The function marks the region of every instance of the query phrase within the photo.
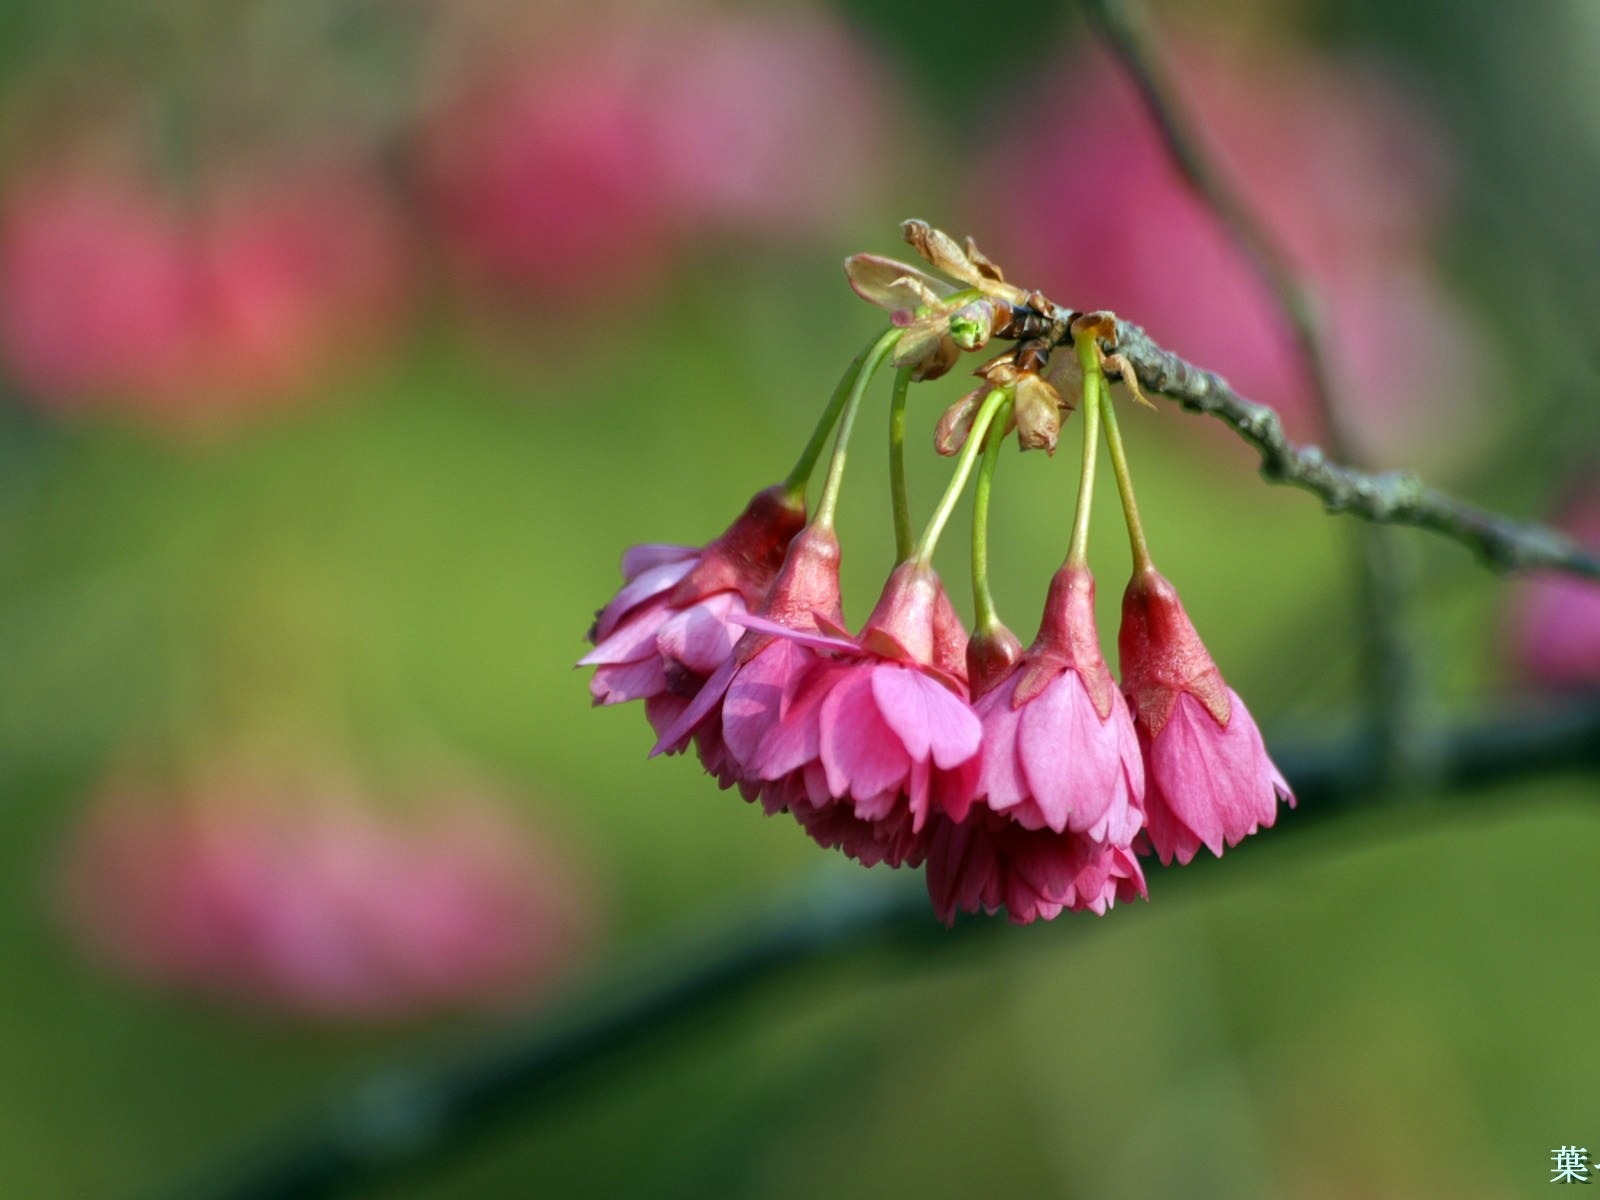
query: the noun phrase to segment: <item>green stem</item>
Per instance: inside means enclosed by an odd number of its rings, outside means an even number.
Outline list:
[[[1104,417],[1107,441],[1128,531],[1135,573],[1151,569],[1153,565],[1144,535],[1125,454],[1107,382],[1101,373],[1098,377],[1098,405]]]
[[[958,499],[971,473],[975,461],[983,446],[986,433],[996,413],[1011,396],[1006,389],[998,388],[989,392],[976,414],[970,434],[958,458],[953,476],[913,554],[913,560],[924,566],[931,563],[933,552]]]
[[[845,403],[867,359],[880,339],[881,334],[857,354],[839,382],[800,457],[784,482],[785,491],[792,501],[803,500],[810,478]]]
[[[989,507],[993,476],[998,463],[1006,432],[1007,405],[1001,407],[989,431],[974,489],[972,547],[971,556],[973,589],[977,631],[992,630],[1000,625],[990,587],[988,573],[987,542]]]
[[[1067,558],[1068,565],[1083,566],[1087,560],[1087,547],[1097,463],[1101,390],[1104,386],[1104,377],[1094,356],[1091,339],[1084,339],[1078,346],[1080,360],[1083,365],[1083,396],[1082,401],[1084,436],[1082,467],[1074,521]]]
[[[893,348],[903,332],[898,328],[891,328],[883,333],[864,353],[860,366],[856,369],[846,397],[822,494],[813,523],[822,528],[831,528],[834,518],[845,465],[847,448],[861,400],[871,379]]]
[[[896,562],[904,562],[910,557],[913,547],[913,538],[906,481],[904,445],[906,432],[908,392],[913,368],[905,366],[897,373],[891,405],[889,435],[891,496],[896,544]]]

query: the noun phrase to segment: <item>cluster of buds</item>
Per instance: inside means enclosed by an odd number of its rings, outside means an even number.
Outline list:
[[[815,841],[867,865],[924,866],[934,910],[947,923],[960,911],[1006,912],[1018,924],[1082,909],[1098,913],[1147,891],[1139,856],[1187,864],[1203,845],[1216,854],[1275,821],[1279,800],[1294,801],[1246,708],[1223,680],[1169,583],[1155,570],[1143,535],[1107,379],[1117,375],[1138,395],[1132,369],[1114,353],[1113,314],[1070,310],[1011,284],[980,251],[920,222],[905,223],[906,240],[953,285],[910,265],[866,254],[848,260],[845,271],[858,294],[892,312],[892,325],[852,362],[795,468],[784,482],[760,493],[724,534],[704,547],[636,546],[623,557],[624,585],[591,628],[592,694],[597,705],[643,699],[662,754],[693,749],[708,772],[772,814],[788,812]],[[1020,448],[1054,451],[1064,417],[1082,411],[1085,455],[1067,559],[1052,581],[1037,636],[1026,650],[996,616],[986,573],[988,496],[1003,440],[1014,428]],[[842,612],[834,519],[849,439],[869,380],[886,361],[898,368],[890,416],[893,505],[899,559],[865,625],[851,633]],[[904,486],[903,442],[908,384],[940,375],[993,340],[1011,345],[976,370],[983,384],[940,419],[935,445],[957,459],[954,476],[921,537],[912,538]],[[1100,428],[1104,427],[1135,558],[1120,629],[1120,687],[1100,653],[1086,545]],[[973,567],[976,628],[967,632],[932,565],[935,548],[959,497],[975,474]],[[834,426],[836,442],[819,502],[807,520],[806,487]]]

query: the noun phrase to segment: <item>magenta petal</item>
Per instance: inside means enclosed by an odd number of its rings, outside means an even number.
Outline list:
[[[606,665],[598,668],[590,682],[591,694],[597,704],[610,705],[640,699],[646,699],[667,690],[667,682],[662,661],[658,656],[653,655],[637,662],[615,665]]]
[[[941,820],[934,829],[926,863],[926,883],[936,916],[947,925],[953,924],[957,911],[978,912],[984,905],[985,894],[995,892],[996,858],[993,840],[970,825]]]
[[[743,599],[735,592],[725,592],[709,597],[675,614],[662,624],[657,640],[660,653],[699,675],[707,676],[713,673],[732,652],[741,635],[739,628],[729,622],[729,615],[735,610],[743,610]]]
[[[815,650],[831,651],[856,657],[863,655],[860,646],[852,640],[827,636],[819,633],[794,628],[753,613],[733,614],[730,619],[733,623],[763,633],[785,638]]]
[[[594,666],[635,662],[646,657],[658,656],[657,637],[662,626],[674,611],[660,602],[638,610],[617,626],[588,653],[578,660],[577,666]]]
[[[738,666],[737,660],[730,655],[717,670],[702,686],[687,709],[659,739],[651,752],[651,757],[664,753],[676,752],[721,701]]]
[[[1086,832],[1103,825],[1106,812],[1122,793],[1124,782],[1116,728],[1101,721],[1076,669],[1062,673],[1020,710],[1019,759],[1039,811],[1052,831]]]
[[[1260,737],[1248,715],[1241,720],[1242,704],[1234,709],[1228,727],[1219,726],[1200,702],[1186,692],[1178,697],[1171,717],[1151,748],[1149,764],[1159,790],[1175,817],[1217,856],[1225,845],[1233,845],[1258,828],[1262,791],[1274,797],[1272,780],[1261,776],[1254,740]]]
[[[621,571],[625,581],[630,581],[652,568],[679,562],[692,561],[700,556],[700,548],[675,544],[657,543],[632,545],[624,552],[621,562]]]
[[[843,668],[813,664],[803,679],[784,718],[764,735],[750,765],[761,779],[775,780],[817,761],[820,755],[820,717],[822,705],[832,688],[845,672]]]
[[[1019,710],[1013,709],[1010,702],[1011,685],[1003,683],[981,697],[976,707],[983,729],[983,749],[977,793],[992,811],[1006,812],[1017,807],[1030,795],[1018,754]]]
[[[787,712],[809,661],[809,651],[796,644],[776,639],[769,642],[739,669],[724,698],[722,713],[723,739],[734,760],[747,767],[752,766],[763,737]]]
[[[923,760],[931,756],[936,766],[951,769],[977,754],[982,741],[982,727],[970,706],[942,685],[915,668],[883,664],[871,671],[872,690],[879,712],[897,735],[913,760]]]
[[[911,763],[899,739],[884,721],[873,696],[873,668],[859,666],[847,673],[824,700],[820,716],[820,757],[827,772],[829,787],[834,796],[871,797],[900,785]]]
[[[665,563],[648,569],[628,582],[601,611],[596,622],[596,640],[604,640],[624,617],[641,603],[675,586],[694,567],[696,559]]]

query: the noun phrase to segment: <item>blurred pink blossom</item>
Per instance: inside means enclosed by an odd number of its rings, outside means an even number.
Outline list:
[[[635,8],[573,28],[548,30],[537,49],[462,81],[429,121],[420,139],[421,184],[453,266],[473,281],[513,288],[547,301],[604,297],[623,285],[631,297],[658,278],[686,236],[737,230],[786,235],[832,231],[883,178],[889,107],[877,66],[849,29],[825,12],[807,8],[749,10],[681,9],[647,12]]]
[[[1519,668],[1534,682],[1557,689],[1600,688],[1600,582],[1571,575],[1551,573],[1533,577],[1518,585],[1513,616],[1513,644]],[[1565,507],[1558,524],[1578,540],[1600,553],[1600,490],[1592,488]]]
[[[1321,297],[1336,386],[1350,401],[1371,448],[1412,447],[1438,436],[1441,413],[1477,391],[1473,330],[1436,279],[1427,258],[1428,238],[1439,222],[1449,173],[1443,135],[1407,95],[1375,68],[1345,66],[1280,49],[1230,55],[1217,45],[1189,37],[1168,46],[1168,56],[1209,147]],[[1102,56],[1079,51],[1055,68],[1033,105],[1061,119],[1033,123],[982,164],[976,232],[1004,260],[1028,264],[1026,282],[1073,306],[1113,309],[1177,352],[1226,376],[1244,395],[1278,407],[1294,436],[1321,434],[1304,368],[1269,292],[1175,169],[1130,82]]]
[[[690,225],[774,233],[829,233],[862,204],[886,173],[890,106],[881,67],[849,29],[822,7],[704,13],[662,44],[655,59],[649,107],[654,147],[667,190]]]
[[[388,335],[404,310],[409,292],[409,252],[399,211],[373,178],[353,164],[310,157],[277,167],[211,177],[187,203],[134,174],[87,168],[42,170],[9,187],[0,210],[0,343],[11,370],[30,396],[57,410],[121,409],[172,423],[202,423],[295,400],[331,367]]]
[[[96,800],[72,839],[64,877],[71,929],[94,955],[149,981],[253,1007],[327,1018],[369,1019],[409,1017],[446,1009],[496,1006],[547,985],[561,974],[595,931],[595,910],[587,879],[547,838],[535,840],[500,807],[474,794],[439,795],[424,807],[386,814],[345,788],[297,792],[249,779],[229,779],[174,796],[117,782]]]

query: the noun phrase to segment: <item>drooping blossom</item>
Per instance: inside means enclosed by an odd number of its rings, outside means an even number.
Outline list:
[[[785,716],[798,688],[816,663],[817,651],[795,639],[741,627],[743,618],[734,618],[736,645],[672,724],[661,735],[654,753],[681,751],[693,737],[703,765],[726,788],[736,784],[753,800],[761,790],[749,769],[765,732]],[[832,528],[812,524],[790,541],[783,564],[767,594],[752,611],[764,619],[800,633],[820,633],[824,624],[838,630],[843,622],[838,573],[840,550]]]
[[[886,176],[891,127],[881,68],[849,27],[820,9],[628,8],[614,14],[554,22],[531,50],[497,47],[499,63],[451,83],[419,138],[421,190],[453,269],[470,283],[548,303],[637,300],[651,292],[689,238],[753,232],[775,239],[834,234]]]
[[[1530,578],[1519,585],[1513,619],[1513,643],[1519,667],[1533,682],[1556,689],[1600,688],[1600,583],[1570,574],[1551,573]],[[1579,541],[1600,553],[1600,491],[1590,491],[1566,505],[1558,520],[1559,525]]]
[[[729,229],[786,235],[835,232],[885,176],[890,134],[883,64],[873,61],[859,38],[825,7],[705,10],[690,16],[664,37],[651,63],[649,106],[652,141],[666,193],[690,229]]]
[[[174,795],[147,783],[116,782],[97,798],[72,837],[65,865],[63,897],[71,930],[92,953],[116,968],[156,984],[250,1007],[321,1018],[391,1019],[464,1008],[496,1007],[548,985],[562,974],[595,931],[596,909],[586,875],[547,836],[535,837],[498,804],[475,793],[445,793],[409,810],[383,813],[370,798],[326,781],[299,786],[234,775],[217,777]]]
[[[1192,35],[1175,39],[1167,56],[1208,146],[1317,293],[1334,381],[1377,453],[1439,453],[1441,413],[1455,429],[1471,428],[1461,409],[1484,394],[1482,342],[1429,263],[1429,238],[1441,220],[1450,157],[1443,132],[1396,82],[1372,66],[1348,66],[1283,47],[1226,48],[1213,38]],[[1218,370],[1244,394],[1278,408],[1297,438],[1322,436],[1309,379],[1277,303],[1230,237],[1183,180],[1135,89],[1114,63],[1086,48],[1054,67],[1036,97],[1052,111],[1079,114],[1079,120],[1027,127],[980,165],[976,196],[984,240],[1029,263],[1030,281],[1064,302],[1113,310],[1147,328],[1164,346]],[[1085,127],[1094,129],[1091,147],[1082,142]]]
[[[638,40],[612,37],[558,31],[549,41],[550,51],[468,83],[442,105],[422,133],[420,155],[423,194],[454,269],[474,283],[521,291],[548,302],[602,297],[618,286],[635,296],[661,271],[674,243],[674,223],[656,166]]]
[[[336,154],[298,158],[271,169],[208,176],[195,196],[183,202],[146,177],[80,166],[27,173],[7,190],[0,226],[0,336],[8,364],[30,398],[60,411],[118,410],[172,424],[206,424],[297,399],[330,369],[385,340],[407,305],[410,273],[406,237],[395,206],[366,171]]]
[[[595,647],[578,665],[597,667],[589,689],[597,706],[644,699],[647,716],[659,735],[677,721],[704,684],[729,659],[744,630],[733,619],[762,602],[783,561],[791,540],[804,524],[803,503],[791,499],[780,485],[759,492],[726,531],[703,548],[658,544],[634,546],[622,558],[624,586],[599,613],[589,636]]]
[[[957,910],[994,912],[1003,904],[1015,923],[1052,918],[1064,909],[1103,911],[1115,900],[1144,894],[1144,882],[1131,849],[1143,823],[1144,766],[1132,718],[1100,653],[1093,615],[1094,579],[1086,567],[1066,565],[1053,578],[1039,634],[1017,664],[986,689],[974,706],[983,728],[982,764],[976,787],[966,802],[948,807],[930,853],[927,882],[938,914],[949,922]]]
[[[768,808],[787,807],[818,843],[838,849],[866,864],[915,865],[926,855],[926,826],[931,813],[962,804],[974,785],[979,767],[981,728],[965,698],[965,633],[936,575],[928,568],[906,563],[893,572],[874,611],[856,638],[843,633],[812,634],[757,617],[743,618],[753,630],[795,640],[820,652],[816,663],[797,686],[785,712],[765,732],[746,769],[760,783]]]
[[[1188,863],[1203,844],[1216,856],[1245,837],[1275,823],[1279,799],[1294,803],[1292,791],[1268,755],[1256,724],[1235,692],[1228,688],[1193,627],[1172,585],[1149,566],[1136,572],[1125,593],[1119,641],[1122,681],[1144,754],[1146,834],[1163,863]]]
[[[156,191],[140,180],[108,174],[51,170],[15,179],[6,190],[0,222],[0,330],[7,366],[27,394],[61,407],[78,407],[105,395],[142,395],[177,388],[188,370],[201,297],[181,224]]]

